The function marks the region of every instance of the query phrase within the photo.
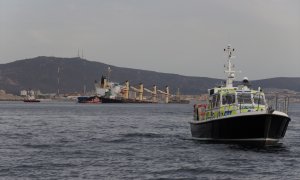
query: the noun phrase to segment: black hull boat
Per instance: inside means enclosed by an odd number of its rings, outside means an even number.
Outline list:
[[[230,117],[226,117],[204,121],[194,121],[190,122],[191,131],[193,138],[200,140],[209,141],[229,143],[233,143],[263,146],[276,144],[279,140],[283,138],[286,132],[290,119],[289,117],[283,115],[271,114],[252,114],[247,115],[245,114],[237,116]]]
[[[250,88],[251,86],[247,78],[245,77],[242,83],[236,87],[233,86],[233,81],[235,78],[234,66],[231,61],[233,50],[230,45],[224,51],[228,53],[228,62],[225,66],[225,72],[227,75],[226,85],[222,85],[208,90],[208,94],[205,103],[194,105],[194,119],[190,123],[192,137],[196,139],[201,140],[225,143],[235,143],[249,145],[256,145],[261,146],[274,145],[285,136],[288,125],[291,120],[288,114],[288,110],[289,102],[288,98],[284,98],[284,103],[278,106],[279,99],[276,97],[274,106],[268,104],[264,93],[260,87],[256,90]]]

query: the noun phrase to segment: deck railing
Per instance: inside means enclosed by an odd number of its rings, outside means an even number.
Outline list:
[[[280,98],[277,94],[276,96],[268,96],[270,97],[266,98],[267,102],[267,106],[265,110],[269,111],[267,112],[279,111],[283,112],[287,114],[288,114],[289,104],[289,97],[287,96],[280,96]],[[205,109],[204,114],[205,114],[205,118],[203,119],[203,117],[199,117],[199,113],[197,109],[197,120],[198,120],[211,119],[218,118],[225,115],[226,117],[226,111],[221,114],[221,110],[219,109],[222,107],[214,107],[216,108]],[[235,107],[232,109],[236,109],[236,112],[239,113],[243,113],[241,110],[241,104],[235,105],[236,104],[232,104],[231,107]],[[211,116],[206,116],[207,113],[211,114],[209,115]],[[202,112],[203,114],[203,111]],[[215,114],[216,113],[218,114]],[[215,115],[212,115],[213,114]]]
[[[287,96],[282,96],[274,95],[276,96],[271,96],[267,98],[267,102],[268,104],[269,110],[274,110],[283,112],[287,114],[288,114],[289,106],[289,97]]]

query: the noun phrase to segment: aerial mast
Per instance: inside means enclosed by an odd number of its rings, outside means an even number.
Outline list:
[[[225,73],[227,74],[226,87],[233,87],[233,82],[235,78],[235,76],[234,63],[233,65],[231,61],[232,59],[233,57],[234,59],[233,53],[235,50],[236,49],[232,48],[230,44],[229,44],[225,50],[224,48],[224,51],[227,55],[227,65],[225,65]]]

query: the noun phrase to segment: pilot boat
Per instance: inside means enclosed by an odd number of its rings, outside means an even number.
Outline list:
[[[194,104],[194,119],[190,123],[192,137],[199,140],[227,143],[239,143],[253,145],[273,145],[275,144],[284,137],[289,123],[291,119],[288,115],[288,98],[285,98],[283,111],[280,111],[273,107],[267,104],[266,96],[260,87],[256,90],[252,89],[247,78],[244,78],[243,83],[234,88],[233,84],[235,77],[234,64],[232,63],[233,53],[235,51],[229,44],[226,49],[224,49],[228,57],[227,63],[224,67],[227,75],[226,85],[215,87],[208,90],[208,93],[206,103],[198,104]]]

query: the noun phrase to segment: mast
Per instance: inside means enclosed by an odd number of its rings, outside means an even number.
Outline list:
[[[227,55],[227,65],[223,66],[225,67],[225,71],[223,71],[227,74],[226,87],[233,87],[233,82],[235,78],[235,74],[234,65],[231,61],[234,56],[232,55],[235,50],[236,49],[232,48],[230,44],[229,44],[225,50],[224,48],[224,51]]]
[[[57,95],[59,98],[60,94],[60,66],[58,66],[57,73]]]
[[[176,99],[176,101],[180,101],[180,92],[179,88],[177,88]]]
[[[107,70],[107,82],[111,81],[110,80],[111,71],[112,71],[110,67],[108,67]]]

